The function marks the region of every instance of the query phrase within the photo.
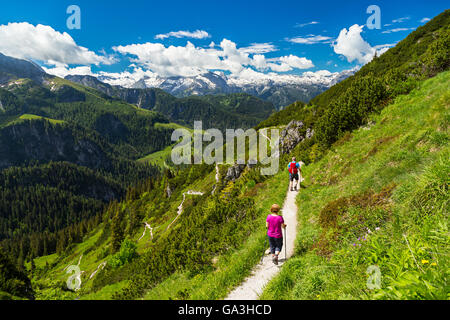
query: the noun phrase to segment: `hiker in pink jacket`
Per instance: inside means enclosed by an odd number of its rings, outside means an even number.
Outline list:
[[[280,206],[274,203],[271,207],[271,214],[268,215],[266,221],[266,228],[268,229],[267,234],[269,240],[270,250],[272,256],[272,260],[275,265],[279,264],[278,263],[278,256],[281,251],[283,244],[283,237],[282,228],[286,228],[287,225],[284,222],[284,220],[280,212]]]

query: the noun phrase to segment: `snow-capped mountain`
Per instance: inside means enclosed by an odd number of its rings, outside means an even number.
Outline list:
[[[165,77],[156,76],[150,77],[146,76],[137,81],[131,78],[126,82],[122,83],[122,86],[130,88],[159,88],[177,97],[184,97],[193,95],[224,94],[244,92],[258,97],[264,100],[272,102],[276,108],[281,108],[299,100],[306,102],[335,84],[354,74],[357,70],[357,68],[334,73],[324,70],[313,72],[305,72],[301,76],[293,75],[287,75],[252,73],[238,77],[228,76],[221,72],[209,72],[190,77]],[[115,79],[102,75],[99,80],[113,85],[116,84]]]

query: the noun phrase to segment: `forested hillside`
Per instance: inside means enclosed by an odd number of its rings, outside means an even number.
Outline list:
[[[147,100],[153,97],[154,109],[162,110],[152,111],[132,105],[120,99],[135,99],[136,91],[104,92],[66,80],[50,76],[33,63],[1,55],[0,60],[0,183],[0,244],[22,272],[24,263],[42,255],[61,254],[69,250],[100,224],[111,203],[124,200],[128,194],[150,179],[157,179],[161,174],[161,168],[136,160],[165,148],[173,143],[171,139],[171,131],[182,126],[170,122],[161,112],[169,113],[167,103],[176,99],[160,90],[145,90]],[[205,124],[223,129],[227,127],[252,126],[272,112],[273,106],[248,95],[231,95],[220,97],[208,97],[190,102],[189,98],[170,111],[171,117],[188,126],[194,125],[186,119],[205,120]],[[117,92],[127,96],[117,97]]]
[[[275,111],[273,104],[260,99],[245,93],[226,94],[198,96],[190,96],[182,98],[177,98],[157,88],[135,89],[112,86],[102,82],[91,76],[67,76],[66,79],[94,88],[111,97],[121,99],[144,109],[157,111],[166,116],[170,121],[190,127],[193,127],[193,120],[199,120],[203,121],[204,126],[208,128],[217,128],[221,130],[239,128],[247,129],[257,124],[261,121],[265,119]]]

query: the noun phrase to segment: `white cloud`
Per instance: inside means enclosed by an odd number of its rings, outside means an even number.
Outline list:
[[[319,35],[309,35],[311,36],[303,37],[297,37],[285,39],[288,41],[293,43],[304,44],[309,44],[326,43],[330,43],[332,40],[332,38],[330,37]]]
[[[245,53],[254,54],[261,54],[266,53],[273,52],[278,50],[275,45],[274,45],[270,43],[252,43],[250,46],[242,48],[238,50]]]
[[[210,38],[211,36],[209,33],[203,30],[197,30],[192,32],[190,31],[179,31],[171,32],[164,34],[159,34],[155,36],[155,39],[163,39],[171,37],[180,38],[190,38],[199,39]]]
[[[254,55],[252,64],[256,69],[261,70],[265,70],[270,69],[276,72],[284,72],[291,71],[295,68],[296,69],[308,69],[314,67],[314,65],[311,60],[307,59],[303,57],[299,57],[291,54],[292,55],[273,58],[267,59],[262,55]]]
[[[285,72],[292,71],[293,69],[289,64],[285,63],[279,63],[281,64],[273,63],[268,63],[268,67],[273,71],[278,72]]]
[[[115,62],[114,58],[96,54],[96,53],[76,44],[72,37],[67,32],[61,33],[53,29],[52,27],[39,24],[35,26],[26,22],[20,23],[8,23],[8,25],[0,25],[0,50],[3,54],[17,58],[26,59],[31,59],[41,61],[49,65],[53,65],[57,66],[73,64],[77,65],[106,64],[111,64]]]
[[[253,66],[259,70],[265,70],[269,67],[268,66],[265,56],[260,54],[258,54],[253,56]]]
[[[209,49],[197,48],[189,41],[185,47],[181,46],[172,46],[166,47],[162,44],[158,43],[147,43],[113,47],[114,50],[124,55],[131,55],[137,57],[130,60],[148,69],[153,71],[162,76],[172,76],[176,75],[187,76],[195,75],[200,73],[205,69],[217,69],[221,66],[221,62],[217,54],[215,49]]]
[[[227,39],[223,39],[219,46],[212,43],[208,48],[197,47],[188,41],[186,46],[171,46],[167,47],[159,43],[147,43],[113,47],[113,50],[124,55],[130,55],[135,57],[131,61],[161,76],[194,76],[212,70],[217,70],[228,71],[233,74],[238,74],[243,71],[246,67],[253,67],[259,70],[265,70],[269,69],[279,72],[284,72],[293,70],[294,68],[301,69],[309,68],[313,66],[312,61],[292,55],[268,60],[260,52],[266,52],[275,50],[274,46],[266,43],[262,44],[252,44],[252,46],[244,48],[237,48],[235,43]],[[252,53],[258,53],[251,56]]]
[[[405,21],[410,19],[410,17],[403,17],[396,19],[392,20],[393,23],[401,23]]]
[[[386,34],[398,32],[405,31],[413,30],[416,28],[395,28],[393,29],[382,31],[382,33]]]
[[[430,21],[431,19],[427,17],[425,17],[421,19],[420,22],[420,23],[424,23]]]
[[[91,66],[83,66],[72,68],[70,68],[65,65],[64,65],[59,64],[54,67],[50,68],[45,67],[42,67],[45,72],[49,74],[57,76],[63,78],[68,75],[94,75],[91,70]]]
[[[364,26],[355,24],[347,30],[346,28],[342,29],[336,41],[333,46],[335,53],[340,54],[346,58],[348,62],[352,62],[356,60],[360,63],[365,64],[371,61],[376,52],[379,55],[387,51],[391,44],[377,46],[373,47],[367,42],[362,38],[361,33]]]
[[[303,24],[298,23],[293,27],[299,28],[306,27],[304,26],[319,24],[319,22],[315,21],[310,21],[312,22],[302,23]]]
[[[309,60],[303,57],[299,57],[291,54],[292,55],[280,57],[279,61],[288,65],[293,68],[302,69],[308,69],[314,67],[314,65],[311,60]]]
[[[145,77],[151,78],[155,78],[158,76],[152,72],[138,67],[133,64],[129,66],[133,68],[132,72],[129,71],[125,71],[118,73],[100,72],[96,75],[99,80],[103,81],[112,85],[118,85],[128,87]]]

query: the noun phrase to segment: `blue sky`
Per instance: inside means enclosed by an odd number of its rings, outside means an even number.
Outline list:
[[[446,9],[446,1],[429,0],[425,1],[289,1],[285,0],[269,1],[237,1],[233,0],[225,1],[95,1],[73,0],[69,1],[9,1],[0,3],[0,52],[34,60],[46,67],[58,66],[67,70],[81,66],[89,67],[94,74],[101,71],[115,73],[136,68],[162,75],[173,75],[179,72],[185,75],[198,70],[221,70],[227,73],[239,73],[239,66],[262,73],[294,74],[299,75],[306,71],[328,70],[336,73],[366,63],[373,52],[391,46],[405,37],[413,30]],[[352,25],[364,26],[370,14],[365,12],[369,5],[378,5],[381,13],[381,29],[355,28],[349,34]],[[81,10],[81,30],[69,30],[65,22],[70,15],[66,13],[67,6],[77,4]],[[173,55],[180,55],[191,61],[191,54],[201,60],[182,71],[178,71],[183,60]],[[74,51],[73,46],[87,48],[78,55],[88,54],[86,59],[72,59],[68,58]],[[73,41],[72,46],[67,44],[67,38],[56,40],[59,34],[67,33]],[[341,39],[339,49],[333,48],[342,30],[346,29]],[[205,50],[215,55],[210,62],[205,63]],[[51,27],[45,30],[34,30],[38,24]],[[7,28],[13,22],[30,24]],[[23,50],[25,42],[34,49]],[[171,46],[178,47],[179,50],[166,51]],[[225,60],[220,66],[214,59]],[[234,45],[239,52],[232,53]],[[183,38],[178,31],[185,31]],[[193,47],[187,48],[188,40]],[[258,61],[254,55],[261,55]],[[193,38],[197,30],[199,35]],[[153,45],[139,46],[147,43]]]

